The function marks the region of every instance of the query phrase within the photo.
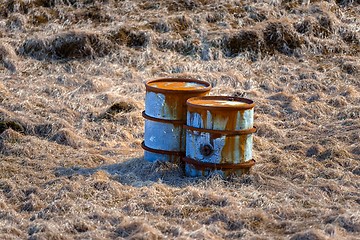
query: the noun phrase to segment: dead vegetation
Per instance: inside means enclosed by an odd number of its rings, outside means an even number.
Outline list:
[[[112,39],[115,43],[124,45],[129,47],[138,48],[146,48],[150,41],[150,39],[149,34],[143,31],[138,31],[125,28],[121,28],[111,35]]]
[[[297,34],[294,30],[293,32],[291,25],[283,21],[279,22],[270,22],[263,31],[264,37],[265,42],[269,50],[267,51],[273,52],[275,49],[281,53],[288,55],[292,55],[296,49],[299,49],[304,42]]]
[[[1,44],[0,47],[0,64],[11,72],[15,72],[16,71],[16,67],[14,62],[16,61],[16,55],[12,47],[8,44]]]
[[[18,132],[23,133],[24,133],[24,127],[18,123],[13,121],[2,121],[4,122],[0,122],[0,134],[4,132],[5,130],[10,129],[11,129]]]
[[[71,32],[57,35],[52,38],[48,39],[30,39],[25,41],[18,51],[20,54],[28,56],[34,58],[38,60],[66,60],[87,58],[96,56],[100,57],[110,53],[112,49],[112,45],[107,41],[100,36],[95,34],[83,32]]]
[[[360,232],[359,205],[360,116],[359,7],[358,1],[232,1],[192,0],[177,1],[59,0],[5,0],[0,2],[0,239],[111,239],[115,238],[142,239],[356,239]],[[206,179],[185,177],[180,166],[161,162],[151,163],[144,161],[141,146],[145,124],[140,112],[144,109],[145,80],[155,77],[175,77],[198,78],[212,83],[214,95],[230,95],[251,98],[256,102],[255,124],[258,130],[254,138],[253,152],[257,162],[250,175],[234,178],[222,179],[215,175]]]
[[[248,51],[256,53],[263,50],[264,48],[264,43],[261,36],[258,31],[252,30],[243,30],[236,34],[227,37],[223,40],[224,46],[225,54],[231,57],[233,57],[241,53]]]

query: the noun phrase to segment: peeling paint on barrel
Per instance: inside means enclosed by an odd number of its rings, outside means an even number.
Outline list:
[[[143,146],[146,146],[144,157],[147,161],[153,162],[157,160],[164,161],[179,162],[180,156],[185,154],[185,134],[182,126],[186,121],[186,102],[188,98],[207,95],[211,88],[210,84],[206,82],[193,79],[167,78],[163,78],[149,81],[145,84],[146,88],[145,109],[143,115],[145,119],[145,130]]]
[[[252,160],[252,148],[253,142],[252,131],[246,131],[253,129],[254,107],[253,101],[248,99],[240,98],[217,96],[207,96],[209,97],[192,98],[187,101],[188,108],[187,113],[187,126],[191,127],[187,129],[186,136],[186,157],[193,159],[201,163],[226,164],[240,164]],[[230,169],[224,170],[200,169],[193,165],[187,163],[185,166],[185,171],[188,176],[195,176],[208,175],[213,172],[217,172],[224,176],[234,173],[240,175],[249,171],[246,168],[233,170]],[[212,153],[207,156],[202,150],[205,146],[212,149]],[[238,131],[240,134],[236,134]]]

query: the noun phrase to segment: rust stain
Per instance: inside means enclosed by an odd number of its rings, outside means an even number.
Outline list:
[[[146,84],[149,92],[159,93],[163,94],[165,98],[163,107],[162,108],[162,116],[166,116],[171,118],[182,122],[181,124],[177,123],[174,124],[174,127],[182,127],[182,125],[186,123],[186,102],[189,98],[194,97],[206,96],[209,92],[211,87],[208,83],[195,80],[158,79],[160,80],[150,81]],[[185,135],[184,131],[180,131],[179,142],[179,147],[180,151],[185,151]]]
[[[175,119],[183,121],[183,124],[187,123],[186,122],[186,113],[187,115],[186,106],[186,102],[188,98],[196,96],[202,96],[207,94],[209,92],[207,92],[203,93],[181,94],[175,93],[177,94],[165,94],[165,103],[163,111],[166,111]],[[180,131],[179,148],[183,151],[185,151],[185,147],[184,145],[185,143],[184,136],[185,138],[184,131]]]
[[[233,171],[251,168],[256,163],[253,159],[249,161],[242,163],[239,164],[227,163],[222,164],[216,163],[200,162],[195,159],[186,157],[183,157],[182,160],[184,162],[190,164],[199,170],[214,170],[216,169],[221,170],[225,170],[229,171],[229,170]]]
[[[207,95],[209,91],[202,93],[185,93],[187,92],[181,93],[171,93],[165,94],[165,99],[164,112],[169,112],[170,114],[174,119],[186,121],[186,102],[188,98],[194,97],[203,96]]]
[[[204,89],[205,86],[202,84],[194,82],[177,81],[167,82],[169,81],[166,81],[162,82],[155,82],[149,83],[149,85],[160,89],[170,90],[187,91]]]
[[[223,148],[221,153],[222,157],[222,163],[234,163],[235,161],[235,153],[237,150],[241,150],[241,144],[240,146],[236,146],[236,139],[240,136],[229,136],[225,138],[225,144]],[[227,112],[228,118],[226,124],[225,130],[236,130],[237,120],[238,122],[237,115],[237,111],[230,111],[232,112]]]
[[[161,154],[169,155],[172,162],[180,163],[181,157],[174,153],[178,153],[185,154],[185,133],[183,126],[186,122],[186,102],[188,98],[204,96],[208,94],[211,88],[210,84],[206,82],[193,79],[188,79],[163,78],[159,79],[151,80],[145,83],[146,91],[157,94],[161,94],[164,98],[160,111],[161,119],[148,116],[143,111],[143,118],[153,120],[151,121],[170,123],[172,124],[174,129],[180,128],[180,135],[178,141],[179,145],[178,151],[163,151],[156,149],[150,149],[143,145],[143,148],[148,151]]]
[[[186,102],[188,98],[195,97],[200,97],[204,96],[208,94],[211,88],[210,84],[206,82],[194,79],[168,78],[157,79],[148,81],[145,85],[148,92],[160,93],[165,96],[165,103],[163,107],[162,115],[164,116],[169,113],[173,119],[186,121]]]
[[[249,99],[243,98],[234,97],[218,96],[207,96],[205,97],[199,98],[194,98],[188,101],[187,105],[191,107],[192,106],[197,108],[201,108],[209,110],[219,110],[223,111],[234,110],[236,111],[250,109],[254,107],[255,105],[253,101]]]
[[[239,152],[240,157],[241,161],[239,162],[244,162],[245,158],[245,154],[246,140],[247,135],[241,135],[237,136],[227,136],[225,139],[225,144],[223,148],[221,153],[222,157],[222,162],[233,163],[236,161],[236,152]],[[242,120],[242,118],[238,119],[238,112],[231,112],[230,111],[228,120],[226,124],[226,130],[239,130],[241,129],[236,129],[236,126],[238,122]],[[243,113],[240,113],[240,117],[243,116]]]
[[[186,148],[185,150],[186,144],[185,145],[182,143],[185,143],[185,133],[184,129],[181,129],[180,134],[179,148],[181,152],[182,151],[185,152]],[[181,128],[183,127],[181,126],[180,126]]]
[[[225,123],[224,129],[217,129],[221,130],[233,131],[238,130],[245,130],[240,126],[245,120],[245,111],[252,109],[254,105],[251,100],[247,102],[243,102],[232,99],[230,101],[226,101],[226,97],[206,97],[193,99],[188,101],[188,111],[191,113],[199,113],[204,124],[203,128],[208,129],[213,129],[213,126],[207,123],[208,112],[210,112],[212,119],[212,123],[217,122],[221,122]],[[248,135],[239,135],[235,136],[225,136],[225,143],[221,151],[221,159],[220,164],[229,163],[234,165],[238,152],[238,157],[241,159],[239,163],[241,163],[245,161],[246,144]],[[223,172],[227,176],[233,173],[238,174],[242,174],[249,171],[246,169],[224,169]],[[221,134],[216,134],[210,133],[210,141],[211,141],[222,136]]]
[[[238,107],[243,106],[248,104],[244,102],[234,101],[220,100],[206,99],[195,99],[191,100],[191,102],[192,104],[197,105],[213,107]]]

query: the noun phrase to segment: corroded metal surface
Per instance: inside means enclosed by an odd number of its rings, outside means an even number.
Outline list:
[[[243,98],[216,96],[206,96],[204,97],[192,98],[187,101],[187,124],[184,128],[187,130],[186,135],[186,157],[184,160],[186,164],[185,170],[187,175],[192,176],[196,176],[207,175],[217,169],[221,175],[226,176],[231,173],[242,174],[248,171],[250,167],[248,163],[249,161],[253,162],[252,157],[252,146],[253,138],[252,134],[257,131],[253,125],[254,107],[255,105],[252,100]],[[231,166],[234,168],[224,168],[224,166]]]
[[[211,170],[230,170],[247,169],[255,165],[255,160],[249,160],[249,161],[237,164],[225,163],[219,163],[221,164],[202,162],[198,161],[191,158],[183,157],[183,161],[192,165],[197,169],[202,171]]]
[[[186,119],[186,101],[188,98],[207,95],[211,88],[210,84],[206,82],[193,79],[177,79],[165,78],[163,79],[158,79],[149,81],[144,85],[146,86],[145,113],[149,116],[161,119],[183,120],[185,123]]]
[[[142,115],[144,119],[156,122],[171,123],[175,125],[182,125],[184,124],[184,120],[178,120],[168,119],[164,119],[152,117],[146,114],[144,110],[142,113]]]
[[[150,151],[154,153],[163,154],[179,156],[184,156],[184,152],[176,151],[169,151],[156,149],[150,148],[145,145],[144,140],[141,145],[144,150]]]
[[[180,157],[176,154],[171,154],[179,152],[185,153],[185,136],[183,126],[186,121],[186,102],[188,98],[207,95],[211,88],[210,84],[206,82],[193,79],[180,79],[165,78],[148,81],[145,85],[146,89],[145,110],[142,115],[145,119],[145,134],[143,147],[145,151],[144,158],[147,160],[152,162],[157,160],[164,161],[179,161]]]
[[[192,131],[197,131],[206,132],[214,135],[229,136],[248,135],[246,134],[254,133],[257,131],[256,127],[250,128],[251,129],[237,130],[232,130],[234,131],[228,130],[217,130],[201,128],[197,128],[190,126],[184,125],[183,128]]]

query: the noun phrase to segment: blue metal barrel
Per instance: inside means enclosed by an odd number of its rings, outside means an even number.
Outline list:
[[[144,139],[142,146],[145,151],[144,156],[145,160],[152,162],[158,160],[162,161],[179,162],[181,158],[185,155],[185,136],[183,126],[186,122],[186,102],[188,98],[207,95],[211,88],[210,84],[206,82],[193,79],[166,78],[147,81],[145,85],[146,86],[145,109],[143,116],[145,119],[145,130]]]
[[[254,104],[252,100],[243,98],[219,96],[206,96],[187,99],[187,123],[184,127],[186,130],[186,157],[182,158],[185,163],[185,173],[189,176],[205,176],[215,172],[225,177],[231,174],[241,175],[248,172],[250,168],[256,163],[252,158],[253,133],[257,131],[253,125],[254,113]]]

